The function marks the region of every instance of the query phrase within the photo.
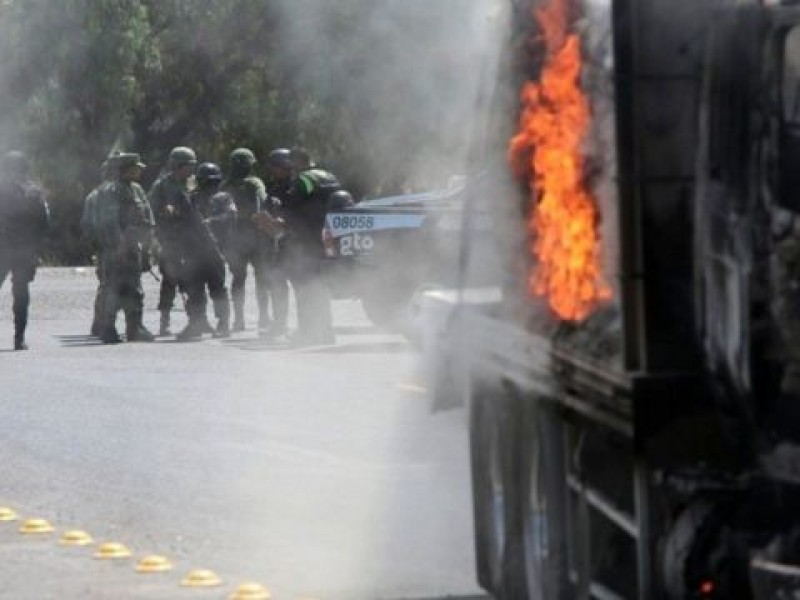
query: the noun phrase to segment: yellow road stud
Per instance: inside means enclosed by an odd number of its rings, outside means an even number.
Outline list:
[[[36,518],[27,520],[23,523],[19,529],[19,532],[23,534],[42,534],[54,532],[53,526],[45,519]]]
[[[237,589],[229,598],[229,600],[270,600],[271,596],[268,590],[260,584],[251,582],[241,584]]]
[[[118,559],[131,557],[132,553],[124,544],[112,542],[108,542],[101,545],[95,553],[93,557],[100,559]]]
[[[0,522],[6,522],[17,521],[18,517],[17,513],[13,509],[6,507],[0,507]]]
[[[193,570],[182,580],[181,585],[187,587],[212,587],[221,585],[222,581],[213,571],[200,569],[202,570]]]
[[[71,530],[63,533],[59,541],[59,545],[66,546],[86,546],[95,542],[87,532],[80,530]]]
[[[135,570],[140,573],[149,573],[169,571],[173,568],[172,564],[166,557],[158,555],[149,555],[142,558],[136,566]]]

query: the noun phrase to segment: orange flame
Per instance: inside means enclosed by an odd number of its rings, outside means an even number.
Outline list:
[[[611,291],[601,273],[597,203],[583,182],[584,170],[583,145],[591,124],[589,103],[579,84],[582,63],[580,38],[569,31],[566,0],[550,0],[547,4],[536,10],[535,15],[545,39],[546,58],[540,82],[526,82],[521,94],[522,112],[519,131],[509,143],[509,160],[516,176],[529,179],[534,208],[528,225],[533,236],[532,250],[536,260],[529,276],[529,289],[532,294],[547,298],[552,309],[562,320],[583,321],[600,302],[611,297]]]

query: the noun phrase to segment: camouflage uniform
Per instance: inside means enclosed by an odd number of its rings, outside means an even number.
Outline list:
[[[226,249],[226,257],[232,272],[231,294],[234,311],[234,331],[241,331],[245,328],[244,317],[245,283],[248,265],[252,265],[255,276],[256,294],[259,312],[259,328],[265,328],[269,325],[268,306],[269,301],[264,236],[258,229],[252,219],[253,215],[264,210],[264,206],[267,196],[265,187],[261,179],[252,174],[252,169],[256,161],[252,152],[242,147],[233,151],[231,155],[231,172],[229,177],[222,185],[220,190],[229,194],[233,198],[237,211],[237,221]]]
[[[126,179],[123,175],[132,166],[142,167],[137,154],[121,154],[118,159],[119,176],[110,185],[104,195],[104,201],[97,204],[97,224],[98,236],[104,257],[103,268],[107,291],[103,315],[103,325],[102,340],[107,343],[120,342],[115,326],[117,312],[120,308],[125,312],[127,341],[152,341],[152,336],[142,325],[143,304],[144,294],[141,282],[141,273],[149,269],[149,251],[154,223],[152,213],[143,189],[136,181]]]
[[[27,346],[24,338],[28,320],[28,311],[30,299],[29,286],[35,275],[42,243],[49,227],[49,213],[43,190],[28,178],[28,159],[20,152],[9,152],[3,159],[3,172],[0,181],[0,286],[10,272],[12,277],[13,310],[15,330],[14,337],[14,350],[26,350]]]
[[[173,307],[178,288],[181,284],[180,274],[182,270],[180,248],[180,242],[178,238],[179,222],[175,215],[168,212],[167,207],[173,207],[177,205],[185,205],[188,201],[188,190],[186,184],[178,181],[172,173],[168,173],[158,179],[151,188],[148,194],[148,200],[153,211],[156,225],[156,237],[160,246],[159,257],[159,268],[162,277],[161,281],[158,308],[161,313],[160,335],[169,335],[170,313]]]

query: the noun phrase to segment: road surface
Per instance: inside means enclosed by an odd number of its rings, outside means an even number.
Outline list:
[[[227,598],[245,581],[260,582],[278,599],[305,598],[356,600],[469,596],[479,593],[475,583],[465,416],[459,411],[431,415],[415,351],[401,338],[371,328],[356,301],[336,301],[334,309],[339,343],[329,347],[291,349],[259,340],[252,329],[229,339],[180,344],[170,340],[105,347],[86,335],[95,283],[91,269],[42,269],[34,285],[28,352],[13,352],[9,282],[0,291],[0,507],[14,508],[22,521],[0,523],[0,597],[18,600],[136,598]],[[131,558],[105,561],[92,557],[98,546],[61,547],[56,540],[66,529],[85,529],[98,542],[121,542],[133,550]],[[190,570],[211,568],[224,583],[204,590],[179,585]],[[138,560],[149,554],[165,555],[174,565],[173,571],[143,575],[133,569]],[[21,535],[20,522],[35,517],[48,519],[57,531],[49,534]],[[154,329],[158,320],[156,283],[147,277],[146,324]],[[173,330],[183,326],[184,314],[176,309]],[[248,290],[249,322],[254,324],[252,290]]]

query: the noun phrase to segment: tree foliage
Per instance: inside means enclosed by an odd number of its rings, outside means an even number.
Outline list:
[[[114,149],[138,150],[149,165],[145,183],[154,179],[172,146],[191,145],[202,159],[223,163],[232,148],[245,145],[263,157],[272,147],[302,144],[339,175],[358,197],[435,184],[453,173],[470,138],[469,112],[480,71],[480,55],[474,43],[475,29],[485,15],[469,0],[215,0],[0,0],[0,147],[19,148],[33,156],[38,174],[50,194],[56,229],[52,244],[52,259],[68,263],[84,262],[87,254],[76,225],[84,195],[98,182],[100,162]]]

